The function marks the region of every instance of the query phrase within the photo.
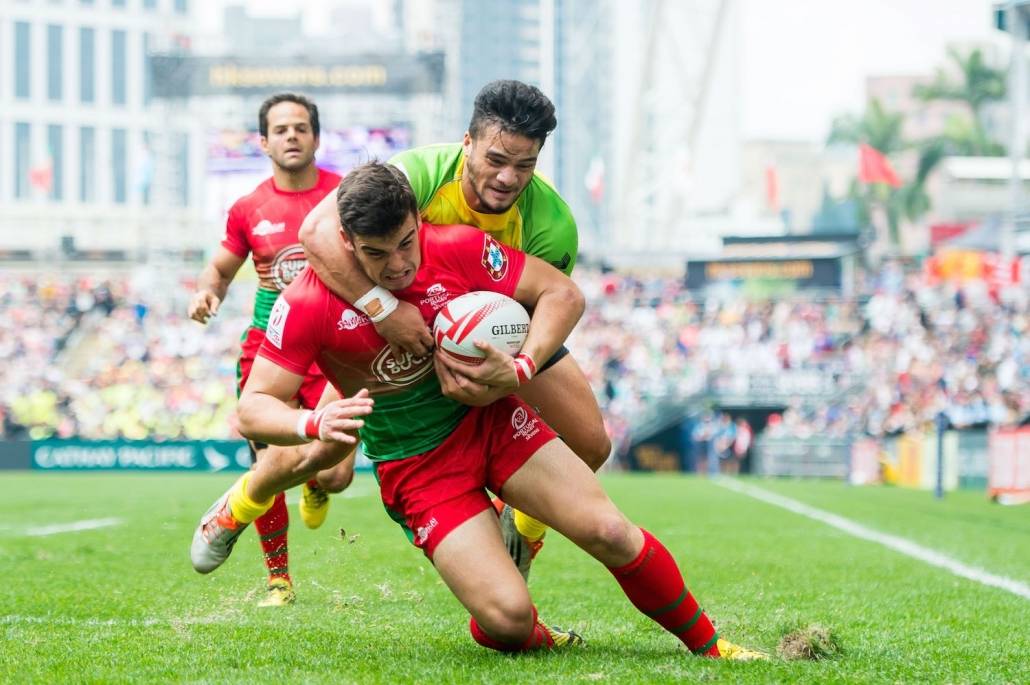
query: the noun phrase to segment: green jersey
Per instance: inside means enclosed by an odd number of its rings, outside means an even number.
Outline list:
[[[398,154],[389,161],[404,171],[415,192],[423,221],[438,225],[472,225],[490,234],[498,241],[544,260],[570,276],[577,258],[578,236],[576,224],[569,208],[552,184],[537,172],[510,209],[502,214],[488,214],[475,211],[469,206],[461,189],[461,180],[465,165],[465,156],[461,143],[420,147]]]

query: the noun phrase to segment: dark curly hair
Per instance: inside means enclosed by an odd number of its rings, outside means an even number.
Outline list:
[[[499,125],[504,132],[518,134],[540,142],[542,147],[548,135],[557,127],[554,104],[538,88],[516,80],[498,80],[486,84],[475,97],[473,112],[468,129],[470,135],[475,139],[486,126]]]

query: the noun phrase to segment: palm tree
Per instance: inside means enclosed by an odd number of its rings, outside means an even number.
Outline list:
[[[866,143],[886,155],[900,151],[907,146],[901,137],[904,117],[901,113],[888,112],[883,106],[879,99],[873,99],[860,119],[850,115],[836,117],[832,123],[828,143],[833,144],[839,143],[852,144]]]
[[[911,146],[902,137],[904,118],[902,114],[886,110],[879,99],[872,99],[860,119],[850,114],[834,118],[828,140],[829,144],[867,144],[886,155],[903,151]],[[858,203],[860,217],[866,225],[871,225],[872,206],[879,205],[883,207],[887,216],[889,244],[896,249],[900,244],[900,220],[902,215],[908,216],[907,207],[917,208],[921,204],[918,200],[919,193],[925,198],[925,191],[921,189],[910,198],[902,199],[901,195],[905,188],[895,190],[883,184],[864,185],[856,180],[850,186],[848,195]]]
[[[957,68],[962,80],[956,84],[941,67],[937,70],[934,81],[928,85],[917,86],[912,93],[924,101],[943,100],[963,102],[967,104],[974,119],[978,124],[982,124],[982,112],[985,105],[991,102],[1003,99],[1006,94],[1006,76],[1003,70],[991,67],[985,62],[982,50],[977,47],[964,56],[956,47],[948,48],[948,55]]]
[[[971,121],[956,116],[950,119],[941,138],[946,144],[948,153],[969,156],[1001,156],[1006,154],[1004,146],[990,139],[984,126],[983,113],[986,105],[1004,98],[1006,94],[1006,75],[1003,70],[994,68],[987,64],[980,49],[974,49],[965,55],[955,48],[949,48],[948,56],[959,74],[959,81],[955,82],[943,68],[938,69],[932,83],[915,87],[912,94],[925,101],[951,101],[964,103],[969,109]]]

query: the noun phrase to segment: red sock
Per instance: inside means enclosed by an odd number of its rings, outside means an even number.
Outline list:
[[[537,610],[533,606],[533,629],[529,636],[521,643],[506,643],[498,641],[490,637],[483,631],[474,618],[470,618],[470,632],[477,643],[488,648],[503,652],[520,652],[553,647],[553,640],[547,630],[537,621]]]
[[[285,494],[279,493],[275,497],[272,507],[254,522],[264,554],[264,559],[270,578],[282,577],[289,581],[287,536],[289,520]]]
[[[311,478],[307,483],[308,487],[314,489],[321,489],[321,487],[318,482],[316,478]]]
[[[674,559],[662,543],[645,530],[641,529],[644,536],[644,546],[636,559],[622,567],[610,569],[627,596],[636,608],[675,635],[694,653],[709,656],[719,656],[716,630],[685,585],[682,576]]]

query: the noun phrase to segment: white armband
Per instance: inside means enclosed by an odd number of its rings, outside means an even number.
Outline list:
[[[380,286],[375,286],[355,302],[354,306],[369,317],[373,323],[379,323],[392,313],[397,308],[399,301],[390,291]]]

